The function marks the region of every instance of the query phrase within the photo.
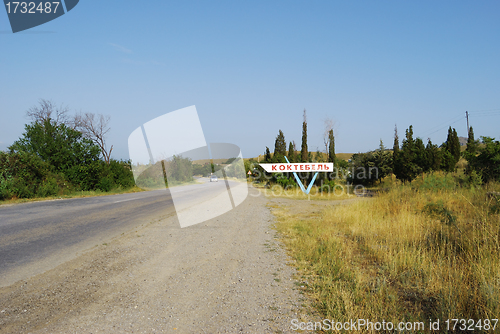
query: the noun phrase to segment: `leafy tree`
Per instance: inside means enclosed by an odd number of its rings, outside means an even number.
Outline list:
[[[13,153],[24,151],[36,155],[52,166],[55,171],[66,173],[70,169],[76,166],[85,166],[98,161],[100,150],[91,140],[84,138],[81,133],[68,127],[64,124],[58,124],[49,118],[42,123],[36,122],[25,126],[25,132],[21,138],[15,142],[9,148],[10,152]]]
[[[174,155],[170,161],[165,162],[165,167],[167,178],[168,183],[172,185],[173,184],[177,184],[192,181],[193,179],[193,172],[192,161],[188,158],[184,158],[180,155]]]
[[[371,152],[354,154],[351,158],[352,173],[349,177],[349,181],[355,183],[355,184],[372,185],[377,181],[381,181],[386,176],[392,173],[392,165],[393,165],[391,152],[386,150],[381,139],[379,148],[376,150]]]
[[[477,156],[471,155],[467,157],[469,159],[468,162],[471,167],[471,170],[476,171],[482,178],[483,182],[496,181],[500,181],[500,142],[493,139],[495,138],[486,137],[482,137],[483,146],[477,149],[479,154]]]
[[[284,157],[286,154],[286,143],[285,138],[283,133],[280,129],[275,141],[274,158],[275,163],[276,162],[285,162]]]
[[[336,159],[335,150],[335,141],[333,129],[330,129],[329,133],[329,137],[328,156],[328,162],[330,162],[335,163]]]
[[[309,161],[309,157],[307,143],[307,122],[306,111],[304,108],[303,116],[302,135],[301,154],[301,161],[303,162],[307,162]]]

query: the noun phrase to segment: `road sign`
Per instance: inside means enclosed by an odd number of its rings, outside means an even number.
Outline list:
[[[285,157],[287,163],[277,163],[259,164],[266,172],[273,173],[293,172],[295,178],[302,191],[306,194],[310,194],[309,193],[319,172],[332,172],[334,168],[333,163],[290,163],[286,156]],[[306,190],[304,186],[300,180],[296,172],[316,172],[307,189]]]

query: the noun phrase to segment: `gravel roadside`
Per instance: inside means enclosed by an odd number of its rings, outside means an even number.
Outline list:
[[[291,320],[311,317],[302,306],[304,300],[294,280],[295,270],[287,264],[289,260],[276,238],[276,232],[272,229],[273,217],[266,205],[268,200],[254,189],[250,189],[250,196],[234,210],[204,223],[181,229],[174,215],[155,221],[148,221],[141,226],[105,244],[98,245],[79,257],[31,279],[0,289],[0,333],[297,333],[291,329]]]

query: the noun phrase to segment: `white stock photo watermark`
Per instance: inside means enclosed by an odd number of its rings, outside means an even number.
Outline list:
[[[171,198],[181,227],[185,227],[198,224],[221,215],[233,209],[244,201],[249,193],[242,154],[238,146],[226,143],[207,144],[204,135],[195,106],[192,106],[162,115],[142,125],[132,132],[128,139],[129,152],[135,181],[137,186],[145,190],[165,191]]]

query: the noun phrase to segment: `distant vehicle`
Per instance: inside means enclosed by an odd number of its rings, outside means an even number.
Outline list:
[[[218,177],[215,175],[211,175],[210,178],[210,182],[218,182]]]

